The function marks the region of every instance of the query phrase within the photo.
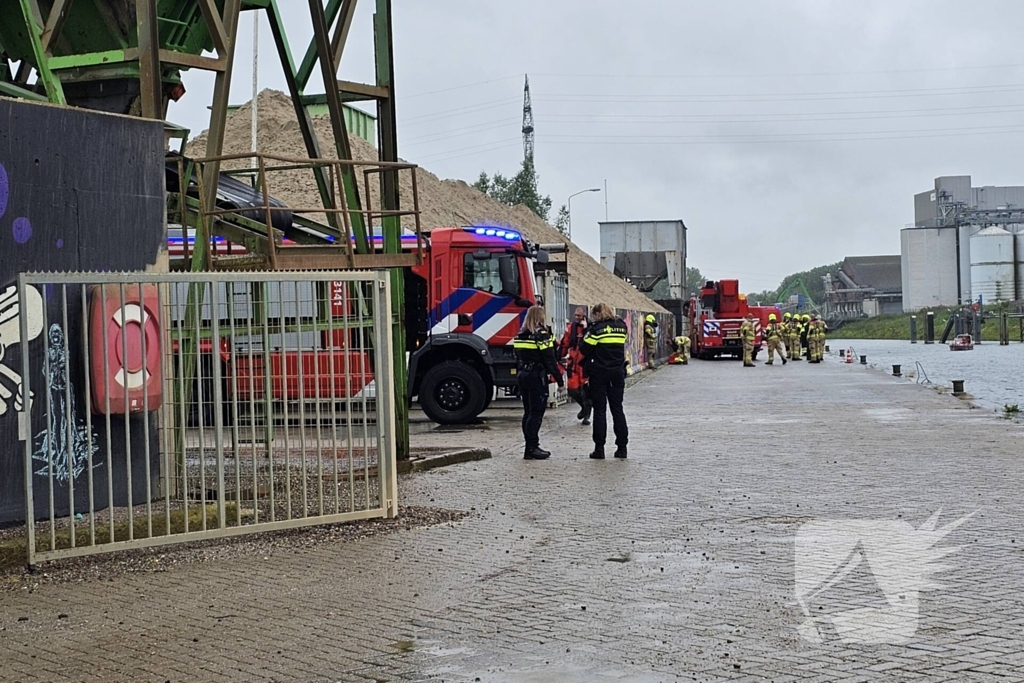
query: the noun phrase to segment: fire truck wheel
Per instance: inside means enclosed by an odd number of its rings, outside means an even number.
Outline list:
[[[484,409],[486,402],[486,384],[477,371],[470,365],[456,361],[448,361],[435,366],[426,373],[419,391],[419,404],[428,418],[440,424],[464,424],[476,418]]]

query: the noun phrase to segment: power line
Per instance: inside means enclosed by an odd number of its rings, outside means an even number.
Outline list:
[[[422,162],[427,159],[432,163],[473,156],[477,156],[484,153],[518,147],[521,145],[521,139],[515,138],[514,140],[510,140],[503,143],[494,143],[496,145],[473,151],[457,154],[448,154],[442,153],[421,157],[417,157],[418,162]]]
[[[681,102],[704,103],[800,101],[819,101],[924,97],[1013,93],[1024,91],[1024,83],[986,86],[969,86],[954,88],[934,88],[857,91],[723,94],[703,95],[646,95],[570,94],[548,93],[537,95],[538,99],[553,102],[625,102],[648,103],[672,103]]]
[[[518,77],[518,75],[511,75],[493,79],[471,83],[430,91],[416,93],[409,95],[405,95],[399,94],[398,100],[412,99],[437,94],[444,93],[490,84],[506,81]]]
[[[454,115],[462,115],[468,113],[474,113],[498,107],[519,101],[519,97],[510,97],[501,99],[438,111],[412,117],[402,118],[402,125],[421,125],[436,120],[448,118]],[[416,122],[411,124],[408,122]]]
[[[859,71],[805,72],[790,72],[751,74],[730,74],[726,73],[710,74],[625,74],[593,73],[536,73],[535,76],[551,78],[653,79],[739,79],[762,78],[787,78],[895,74],[986,70],[1024,67],[1024,64],[999,64],[995,65],[985,65],[904,69],[869,70]]]

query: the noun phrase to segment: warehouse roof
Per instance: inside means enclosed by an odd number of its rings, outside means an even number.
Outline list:
[[[847,257],[843,262],[840,270],[860,287],[870,287],[882,292],[898,292],[902,290],[901,255],[881,255],[877,256]]]

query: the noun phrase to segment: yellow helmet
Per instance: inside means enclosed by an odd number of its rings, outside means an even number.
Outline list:
[[[802,321],[807,322],[811,321],[810,320],[810,316],[807,314],[803,314],[802,319]]]
[[[787,311],[788,312],[784,313],[783,318],[787,320],[791,318],[792,317],[791,313]]]
[[[647,314],[645,318],[646,322],[652,323],[656,322],[656,317],[652,314]]]
[[[769,321],[776,321],[777,319],[776,315],[773,313],[769,315]]]

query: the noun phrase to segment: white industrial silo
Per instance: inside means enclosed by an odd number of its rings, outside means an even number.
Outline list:
[[[1016,232],[1014,236],[1015,245],[1016,277],[1016,299],[1024,299],[1024,230]]]
[[[1010,300],[1016,297],[1014,255],[1014,235],[999,226],[990,226],[970,237],[972,298],[976,300],[979,294],[985,303]]]
[[[901,229],[901,258],[903,289],[903,306],[905,312],[915,312],[924,308],[936,306],[955,306],[958,302],[956,228],[914,228]],[[970,281],[970,267],[962,270],[961,281]]]

